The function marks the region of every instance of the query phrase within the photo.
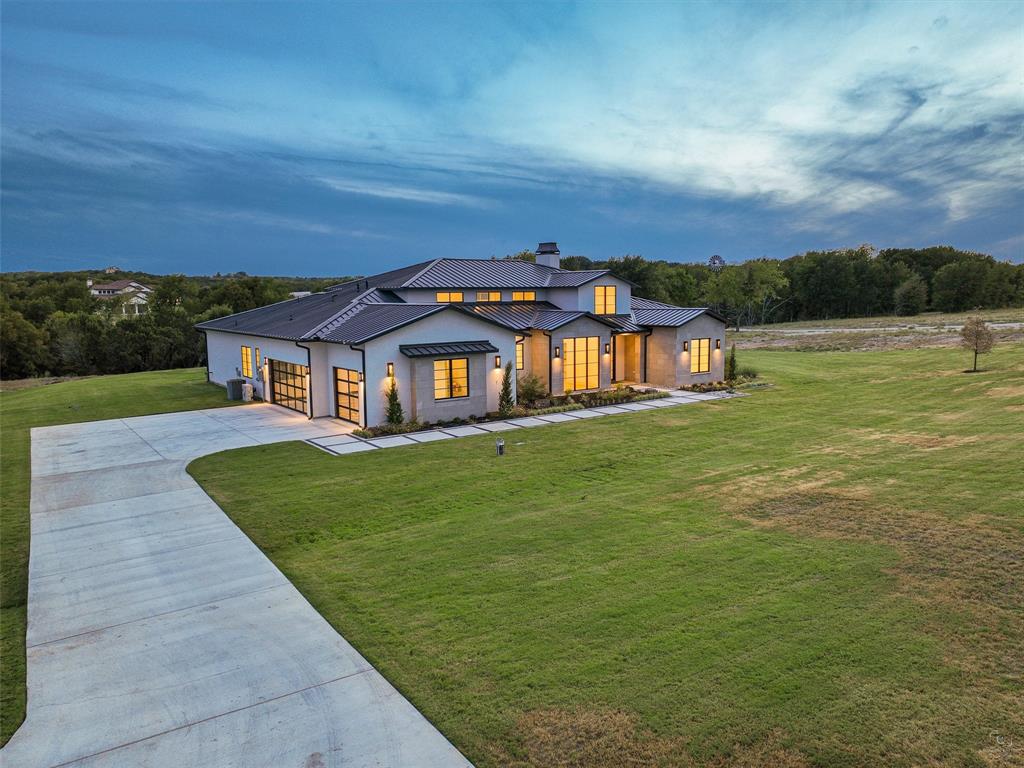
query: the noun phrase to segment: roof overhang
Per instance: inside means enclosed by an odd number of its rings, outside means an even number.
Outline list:
[[[399,346],[400,352],[407,357],[413,358],[422,357],[432,357],[456,354],[469,354],[494,353],[500,350],[487,340],[469,341],[417,344],[405,344]]]

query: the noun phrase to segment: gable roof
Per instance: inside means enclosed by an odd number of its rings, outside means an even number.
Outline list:
[[[554,330],[582,317],[587,317],[607,325],[613,325],[605,317],[581,310],[564,310],[549,302],[480,303],[466,306],[475,314],[486,317],[516,331],[522,332],[532,329],[547,331]]]
[[[679,327],[689,322],[702,314],[706,314],[725,323],[725,318],[713,311],[705,307],[693,308],[685,308],[639,297],[631,297],[631,306],[633,318],[637,324],[645,326],[670,327]]]
[[[148,291],[152,290],[147,286],[137,281],[128,279],[123,279],[102,284],[94,283],[89,287],[94,290],[121,290],[135,286],[138,286],[140,289]]]

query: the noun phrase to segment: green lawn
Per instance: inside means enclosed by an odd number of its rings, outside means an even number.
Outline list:
[[[34,427],[229,405],[222,389],[205,381],[205,369],[188,369],[80,379],[47,386],[0,392],[0,576],[0,744],[7,742],[24,717],[25,682],[24,643],[26,621],[27,567],[29,549],[30,429]]]
[[[950,349],[876,353],[742,352],[775,386],[747,398],[506,433],[508,455],[496,459],[491,436],[336,457],[297,442],[243,449],[200,458],[189,470],[330,622],[475,762],[481,766],[768,765],[978,765],[1020,762],[1024,729],[1021,670],[1024,666],[1024,484],[1024,346],[1004,346],[984,358],[985,373],[963,375],[967,354]]]

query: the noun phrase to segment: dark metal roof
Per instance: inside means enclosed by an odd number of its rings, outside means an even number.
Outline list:
[[[439,355],[489,353],[499,351],[496,347],[488,341],[466,341],[458,342],[400,345],[399,349],[403,355],[411,358],[416,357],[430,357]]]
[[[579,270],[577,271],[562,271],[551,274],[549,278],[548,287],[577,287],[606,275],[610,274],[608,270]]]
[[[403,304],[379,303],[359,305],[339,324],[331,328],[326,328],[318,333],[315,340],[351,344],[363,343],[414,322],[447,309],[449,305],[439,304]]]
[[[631,315],[604,315],[601,317],[614,326],[619,332],[639,332],[645,330],[644,327],[636,323]]]
[[[646,326],[677,327],[684,325],[702,314],[706,314],[725,323],[724,318],[707,308],[683,308],[652,300],[639,297],[631,297],[631,306],[633,318],[637,324]]]
[[[609,325],[613,325],[604,317],[581,310],[564,310],[549,302],[526,302],[498,303],[483,303],[466,306],[474,313],[491,319],[507,327],[520,332],[535,329],[546,331],[554,330],[582,317],[587,317]]]
[[[568,287],[580,285],[604,274],[608,274],[608,270],[591,270],[576,272],[562,270],[531,262],[515,260],[449,259],[445,258],[417,266],[421,268],[410,274],[395,275],[385,280],[378,280],[379,276],[369,277],[370,284],[388,288],[430,288],[434,289],[453,288],[537,289],[555,286]]]
[[[274,304],[197,324],[197,328],[204,330],[213,330],[248,334],[290,340],[299,340],[312,330],[327,322],[331,317],[343,311],[350,303],[343,295],[330,293],[315,293],[308,296],[284,301]]]

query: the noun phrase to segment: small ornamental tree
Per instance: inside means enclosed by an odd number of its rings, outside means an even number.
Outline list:
[[[398,391],[396,379],[391,376],[391,382],[387,394],[387,406],[386,417],[388,423],[397,425],[404,423],[404,414]]]
[[[514,402],[512,390],[512,363],[508,362],[505,367],[500,392],[498,411],[500,417],[506,418],[512,415],[515,403]]]
[[[961,343],[963,347],[974,352],[972,372],[977,372],[977,355],[987,353],[992,349],[994,342],[993,334],[985,322],[979,317],[969,317],[961,330]]]
[[[725,364],[725,380],[731,382],[735,380],[737,371],[735,342],[731,347],[730,352]]]

